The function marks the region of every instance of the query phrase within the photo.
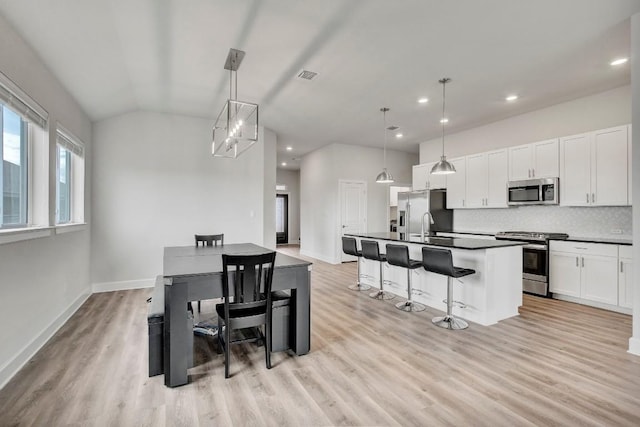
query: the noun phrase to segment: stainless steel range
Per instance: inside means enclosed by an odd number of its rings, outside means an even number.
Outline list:
[[[501,240],[515,240],[527,242],[523,247],[523,291],[529,293],[546,297],[549,296],[548,287],[548,241],[552,239],[555,240],[563,240],[568,238],[568,235],[563,233],[545,233],[535,232],[508,231],[496,233],[496,239]]]

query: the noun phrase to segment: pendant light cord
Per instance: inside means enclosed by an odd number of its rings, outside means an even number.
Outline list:
[[[384,108],[383,109],[383,114],[384,134],[384,140],[383,161],[383,167],[386,171],[386,150],[387,136],[386,117],[386,113],[388,109]]]
[[[442,155],[444,158],[444,147],[445,127],[445,88],[447,80],[446,78],[445,78],[441,80],[443,87],[443,96],[442,113],[442,117],[441,121],[442,127]]]

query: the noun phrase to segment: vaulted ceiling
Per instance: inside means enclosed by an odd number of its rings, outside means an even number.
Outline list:
[[[439,135],[442,95],[438,79],[447,76],[453,80],[447,87],[448,132],[453,132],[629,83],[629,64],[615,68],[608,65],[614,58],[630,56],[629,16],[640,11],[640,0],[545,0],[525,1],[503,0],[331,0],[310,2],[291,0],[0,0],[0,11],[37,53],[95,121],[138,109],[183,114],[211,119],[212,124],[229,94],[229,74],[223,67],[230,47],[247,52],[238,73],[238,99],[260,104],[260,123],[278,133],[278,159],[289,161],[321,146],[335,142],[383,147],[382,106],[390,107],[386,124],[399,126],[404,138],[389,137],[389,148],[417,153],[419,143]],[[311,82],[296,77],[302,69],[319,73]],[[514,103],[505,102],[505,96],[516,92],[520,98]],[[430,100],[424,105],[416,101],[423,95]]]

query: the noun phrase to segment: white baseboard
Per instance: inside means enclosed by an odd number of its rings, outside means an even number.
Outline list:
[[[330,258],[324,255],[300,249],[300,254],[307,257],[313,258],[332,264],[339,264],[340,262]]]
[[[640,356],[640,338],[631,337],[629,340],[629,346],[628,353]]]
[[[588,300],[581,298],[559,294],[554,293],[552,296],[555,299],[576,303],[593,307],[616,312],[623,314],[632,315],[632,309],[627,308],[609,304]]]
[[[67,321],[91,295],[87,288],[87,292],[80,295],[48,326],[38,334],[12,359],[0,368],[0,389],[2,389],[9,381],[46,343]]]
[[[95,293],[109,292],[123,290],[127,290],[145,288],[150,288],[154,287],[155,283],[155,276],[154,278],[134,280],[113,282],[108,282],[96,283],[92,284],[92,292]]]

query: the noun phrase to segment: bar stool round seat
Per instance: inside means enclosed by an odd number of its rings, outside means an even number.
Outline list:
[[[426,309],[425,305],[412,301],[412,289],[411,272],[416,269],[422,267],[422,262],[417,260],[410,259],[407,245],[387,244],[386,247],[386,253],[387,261],[389,264],[407,269],[407,292],[408,296],[406,301],[395,304],[395,308],[409,312],[418,312]]]
[[[453,299],[453,278],[458,278],[474,274],[476,270],[457,267],[453,266],[451,250],[429,247],[422,247],[422,262],[423,268],[427,271],[442,275],[447,276],[447,297],[446,301],[447,307],[447,314],[444,316],[433,317],[432,322],[439,327],[456,330],[464,329],[468,327],[468,323],[461,319],[454,317],[452,313]],[[457,302],[456,303],[464,307],[464,304]]]
[[[380,289],[368,295],[372,298],[383,300],[389,300],[394,298],[394,295],[383,290],[383,263],[386,262],[386,254],[379,254],[379,249],[378,242],[371,240],[361,240],[362,252],[362,256],[366,259],[380,262],[379,263],[380,272],[379,277]]]
[[[343,236],[342,239],[343,253],[357,257],[358,257],[357,264],[357,280],[355,284],[349,286],[348,288],[355,291],[365,291],[371,288],[369,285],[363,284],[360,282],[362,276],[360,272],[360,260],[358,259],[362,257],[362,252],[357,249],[357,242],[355,238],[351,237]]]

